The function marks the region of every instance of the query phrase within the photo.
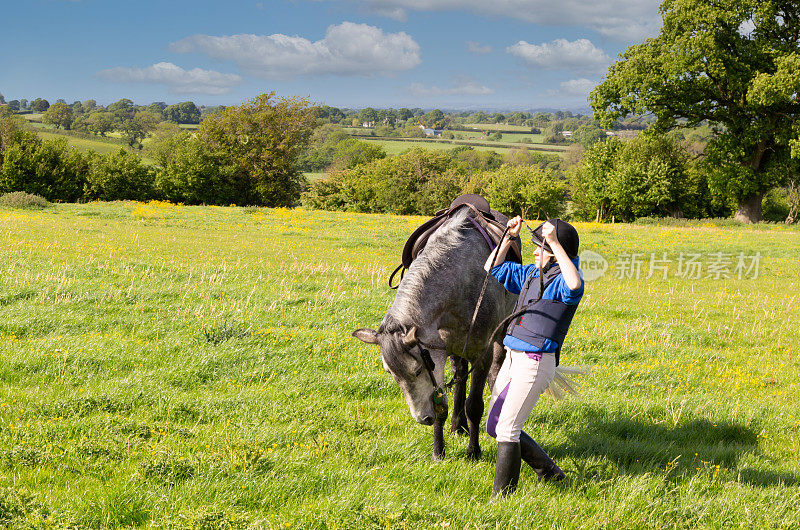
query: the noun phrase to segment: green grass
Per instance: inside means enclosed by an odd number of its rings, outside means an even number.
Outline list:
[[[527,126],[508,125],[500,124],[464,124],[463,127],[472,128],[478,131],[497,131],[495,130],[509,131],[530,132],[531,127]]]
[[[563,364],[591,366],[582,397],[560,402],[542,399],[526,428],[569,473],[562,486],[536,484],[533,471],[524,467],[518,492],[506,500],[488,504],[497,444],[482,434],[483,459],[476,463],[465,460],[466,439],[447,434],[447,458],[431,464],[431,429],[415,424],[393,379],[381,370],[378,352],[349,337],[353,328],[377,326],[395,294],[384,282],[398,261],[405,237],[425,218],[249,208],[182,207],[161,203],[57,205],[39,211],[0,209],[0,521],[17,527],[329,528],[490,528],[799,527],[800,414],[798,300],[800,232],[777,225],[721,228],[701,222],[667,226],[577,224],[583,246],[609,258],[612,270],[602,279],[589,283],[562,355]],[[739,252],[761,251],[761,273],[757,279],[614,279],[612,272],[622,253]]]
[[[324,177],[325,176],[325,172],[308,172],[304,173],[305,177],[311,182],[318,180]]]
[[[92,139],[79,137],[61,133],[61,134],[40,129],[37,129],[36,132],[38,136],[44,139],[52,139],[65,138],[69,146],[74,147],[82,151],[86,151],[93,150],[101,154],[105,154],[117,151],[121,148],[125,147],[121,141],[109,138],[105,139]]]
[[[396,155],[413,148],[420,148],[432,150],[452,150],[460,145],[446,142],[421,141],[383,140],[385,139],[375,140],[368,138],[361,138],[361,139],[381,145],[386,150],[387,154],[391,156]],[[475,150],[488,151],[494,151],[501,154],[508,152],[510,148],[501,147],[473,146]]]

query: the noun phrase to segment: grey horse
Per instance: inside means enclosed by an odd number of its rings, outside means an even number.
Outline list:
[[[456,213],[431,236],[423,250],[412,263],[399,285],[395,299],[377,330],[366,328],[355,330],[352,334],[366,344],[379,344],[384,369],[391,374],[400,387],[414,419],[424,425],[434,425],[434,460],[444,456],[443,425],[446,415],[436,414],[432,397],[435,390],[432,377],[440,387],[443,382],[447,357],[461,356],[468,329],[485,276],[484,264],[491,251],[481,234],[475,230],[466,210]],[[489,354],[483,355],[492,331],[513,309],[517,297],[507,291],[494,278],[490,278],[463,358],[473,364],[469,396],[464,403],[464,390],[454,392],[453,428],[459,430],[462,417],[466,417],[469,434],[468,457],[479,459],[481,451],[478,438],[481,420],[484,410],[483,393],[487,380],[492,387],[505,354],[501,342],[495,342]],[[466,376],[466,365],[454,358],[454,371],[457,378]],[[429,373],[422,349],[429,351],[433,364]]]

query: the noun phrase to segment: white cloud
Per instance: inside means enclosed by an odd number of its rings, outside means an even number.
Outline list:
[[[324,39],[313,42],[303,37],[279,34],[265,35],[245,34],[226,36],[195,35],[170,44],[170,50],[181,53],[200,52],[216,59],[236,62],[243,71],[254,76],[266,78],[288,79],[304,75],[324,75],[365,76],[384,75],[413,68],[421,63],[419,45],[405,32],[385,33],[379,28],[363,24],[344,22],[342,24],[329,26]]]
[[[458,96],[481,96],[490,95],[495,92],[492,88],[482,85],[475,81],[465,78],[455,79],[451,88],[442,88],[435,86],[426,86],[420,83],[413,83],[408,87],[408,91],[412,96],[419,97]]]
[[[235,74],[226,74],[214,71],[197,68],[186,70],[170,62],[160,62],[144,68],[138,68],[118,67],[100,71],[96,75],[101,78],[111,81],[123,83],[145,83],[160,84],[169,87],[170,92],[177,94],[205,94],[216,95],[228,93],[236,86],[242,83],[242,78]]]
[[[522,41],[506,48],[507,52],[520,58],[527,65],[534,68],[551,69],[561,69],[580,70],[592,72],[603,71],[608,65],[611,59],[604,51],[596,47],[588,39],[579,39],[575,41],[569,41],[565,39],[557,39],[549,43],[544,43],[537,45]]]
[[[585,78],[579,78],[566,81],[560,84],[561,94],[568,96],[577,96],[586,97],[589,93],[598,83]]]
[[[661,22],[658,10],[661,0],[594,0],[590,2],[583,0],[562,0],[555,2],[551,0],[347,0],[325,0],[360,4],[368,11],[378,14],[392,13],[393,18],[405,18],[406,11],[446,11],[463,10],[485,15],[502,16],[548,26],[586,26],[611,39],[622,42],[637,41],[657,33]]]
[[[585,78],[579,78],[566,81],[561,82],[558,89],[550,89],[543,92],[541,96],[572,100],[578,99],[585,100],[590,92],[598,83]]]
[[[468,41],[466,44],[468,52],[475,54],[482,55],[490,53],[493,51],[493,47],[489,45],[482,45],[481,43],[473,41]]]

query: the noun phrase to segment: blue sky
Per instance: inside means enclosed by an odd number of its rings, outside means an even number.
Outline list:
[[[628,46],[658,32],[659,23],[657,0],[280,0],[209,2],[199,1],[29,0],[6,3],[0,25],[0,91],[7,99],[62,98],[69,102],[92,98],[105,105],[126,96],[139,104],[191,100],[205,105],[236,104],[258,94],[273,90],[282,96],[303,95],[318,103],[341,107],[394,107],[520,109],[548,108],[585,109],[587,92],[600,80],[615,57]]]

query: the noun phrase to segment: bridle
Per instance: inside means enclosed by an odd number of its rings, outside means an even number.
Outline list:
[[[434,390],[431,395],[434,411],[438,420],[444,420],[447,416],[447,406],[445,398],[446,387],[438,384],[434,376],[435,364],[431,356],[430,352],[421,341],[417,341],[415,345],[417,349],[424,368],[427,372]],[[445,348],[438,348],[429,346],[431,349],[445,351]]]

